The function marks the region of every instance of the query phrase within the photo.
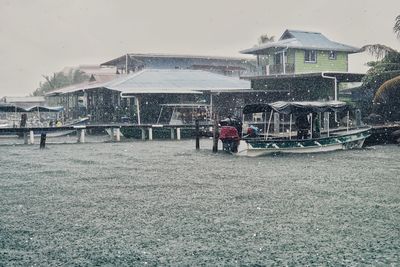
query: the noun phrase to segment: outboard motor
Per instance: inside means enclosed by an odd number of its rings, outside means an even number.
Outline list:
[[[242,133],[242,124],[241,119],[228,117],[228,118],[220,121],[221,128],[220,133],[219,139],[222,141],[223,145],[223,150],[227,152],[234,153],[238,152],[238,148],[240,141],[240,140]]]
[[[238,151],[238,147],[240,140],[240,138],[238,132],[236,128],[232,126],[222,126],[220,132],[219,138],[222,142],[223,144],[223,150],[227,152],[230,152],[235,153]]]

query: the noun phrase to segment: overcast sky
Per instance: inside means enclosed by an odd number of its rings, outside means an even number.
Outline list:
[[[400,42],[392,32],[395,17],[400,14],[400,0],[364,0],[360,1],[342,0],[277,1],[257,0],[240,1],[230,0],[158,0],[135,1],[130,0],[0,0],[0,96],[9,96],[28,95],[38,87],[39,82],[43,80],[42,75],[48,75],[61,70],[67,66],[76,66],[84,64],[99,64],[129,52],[134,53],[167,53],[205,55],[240,56],[239,51],[253,46],[260,35],[265,33],[279,37],[285,29],[309,30],[323,33],[331,40],[359,47],[365,44],[383,43],[400,51]],[[362,55],[352,55],[350,59],[350,71],[357,72],[365,71],[364,62],[369,59]]]

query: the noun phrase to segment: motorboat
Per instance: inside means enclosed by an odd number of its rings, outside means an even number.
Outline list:
[[[363,146],[365,139],[371,135],[371,127],[358,125],[354,127],[350,121],[350,108],[345,102],[337,101],[289,102],[280,101],[272,103],[261,103],[246,105],[243,110],[243,114],[263,113],[265,118],[263,131],[257,130],[257,127],[249,127],[246,135],[241,138],[236,136],[232,126],[225,126],[221,127],[220,141],[222,141],[224,150],[231,153],[253,157],[279,153],[311,153],[360,148]],[[279,130],[272,132],[271,126],[274,114],[278,114],[290,117],[289,121],[283,131],[279,132],[280,127],[273,126]],[[345,126],[336,128],[330,128],[331,121],[336,122],[338,113],[346,113],[345,120]],[[321,132],[321,120],[322,116],[324,121],[324,128]],[[269,113],[269,119],[267,124],[266,118]],[[282,123],[274,118],[274,122]],[[334,116],[330,115],[334,112]]]

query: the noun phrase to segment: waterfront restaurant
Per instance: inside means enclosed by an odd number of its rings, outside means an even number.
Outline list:
[[[130,74],[122,74],[107,82],[99,82],[93,81],[56,90],[47,94],[47,98],[53,98],[56,104],[64,106],[66,117],[71,118],[90,115],[92,122],[120,122],[122,118],[140,124],[157,122],[162,105],[180,103],[201,103],[210,105],[212,111],[222,116],[232,115],[241,116],[241,110],[244,105],[258,101],[264,101],[277,100],[288,92],[284,90],[268,91],[259,91],[250,89],[250,82],[245,80],[200,70],[176,69],[146,69]]]

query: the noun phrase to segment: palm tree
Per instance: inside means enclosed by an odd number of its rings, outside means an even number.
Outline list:
[[[395,24],[393,28],[394,33],[398,36],[396,37],[400,39],[400,15],[398,15],[395,20]]]
[[[275,38],[275,36],[268,36],[268,34],[264,34],[260,36],[258,40],[258,44],[261,45],[265,43],[272,42],[274,42]]]
[[[383,116],[384,119],[388,121],[395,121],[400,119],[400,76],[397,76],[389,80],[388,80],[381,85],[377,91],[373,100],[374,106],[374,112]]]

